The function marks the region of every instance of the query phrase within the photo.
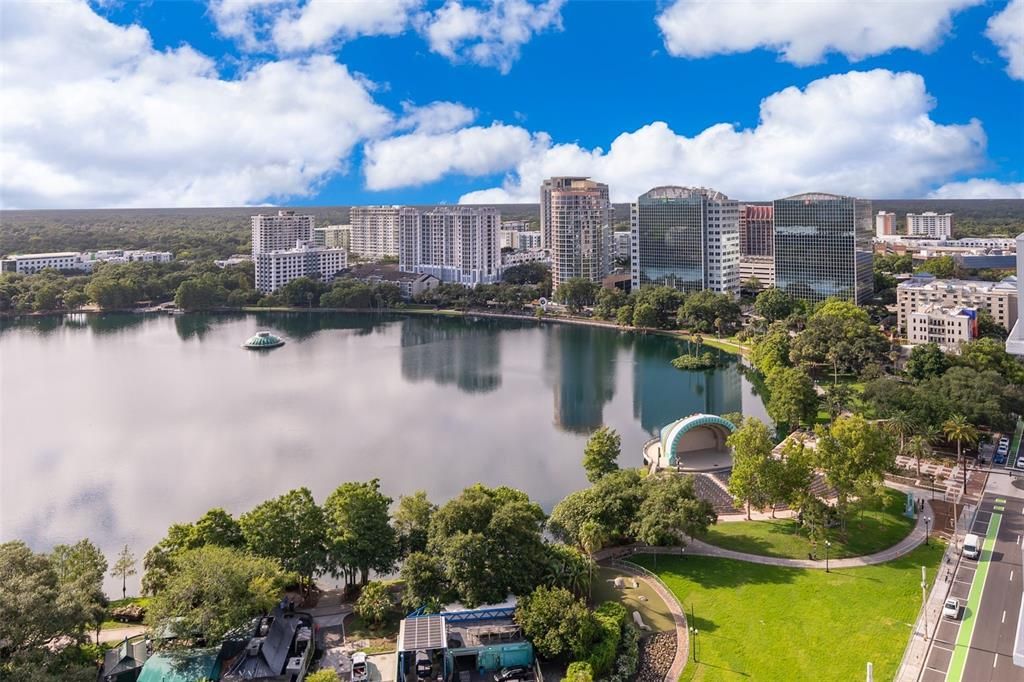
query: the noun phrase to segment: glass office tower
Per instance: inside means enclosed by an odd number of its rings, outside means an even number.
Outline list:
[[[873,294],[872,249],[872,212],[870,200],[820,193],[807,193],[773,201],[775,232],[774,251],[776,286],[797,298],[816,303],[832,297],[864,304]]]
[[[631,207],[632,253],[632,288],[638,289],[648,286],[669,286],[688,293],[708,289],[718,292],[736,294],[739,286],[739,204],[720,193],[710,189],[665,186],[655,188],[640,197]]]

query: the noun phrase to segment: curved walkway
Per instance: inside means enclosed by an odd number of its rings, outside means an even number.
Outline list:
[[[609,566],[640,579],[650,586],[663,600],[673,616],[676,632],[676,652],[671,666],[665,677],[665,682],[677,682],[681,675],[686,665],[689,653],[688,646],[688,632],[685,614],[680,604],[675,596],[656,575],[637,565],[616,559],[610,559],[603,562]]]
[[[595,560],[600,561],[638,553],[710,556],[767,565],[795,568],[820,569],[824,570],[826,566],[824,560],[795,559],[767,556],[725,549],[697,539],[692,539],[684,548],[676,547],[657,547],[642,545],[634,545],[612,548],[598,552],[593,555]],[[926,537],[925,516],[935,517],[929,501],[926,500],[926,513],[919,513],[915,527],[908,536],[895,545],[872,554],[839,559],[829,559],[828,568],[853,568],[884,563],[902,557],[924,543]]]

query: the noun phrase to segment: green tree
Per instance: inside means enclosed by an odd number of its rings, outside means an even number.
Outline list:
[[[392,499],[381,493],[378,478],[367,482],[348,482],[341,485],[329,495],[324,505],[327,529],[327,568],[336,576],[344,575],[350,585],[358,580],[362,584],[367,583],[370,569],[379,573],[387,573],[393,569],[399,554],[398,538],[394,528],[390,525],[388,512]]]
[[[963,494],[967,493],[967,478],[966,463],[963,454],[963,445],[976,443],[978,439],[977,429],[962,415],[957,414],[951,417],[943,423],[942,429],[947,439],[957,443],[957,461],[963,475]]]
[[[920,467],[922,458],[928,458],[932,453],[932,448],[928,438],[922,435],[916,435],[911,437],[907,445],[906,453],[914,457],[916,462],[917,475],[920,479],[921,474]]]
[[[328,290],[327,286],[318,279],[307,277],[298,277],[286,283],[277,293],[288,305],[303,307],[313,307],[314,304],[318,305],[322,295]]]
[[[741,319],[741,310],[738,304],[730,295],[718,293],[710,290],[702,290],[687,297],[677,312],[677,322],[679,326],[701,333],[717,332],[720,337],[722,333],[730,332],[739,326]]]
[[[515,614],[515,620],[522,628],[524,633],[539,653],[547,659],[570,655],[579,659],[587,654],[587,647],[593,638],[595,624],[592,616],[583,602],[566,589],[540,586],[519,602]]]
[[[571,493],[555,506],[548,521],[548,529],[554,536],[587,552],[594,551],[597,545],[607,542],[627,541],[632,538],[632,526],[639,513],[644,494],[641,475],[637,469],[623,469],[605,475],[590,488]],[[600,539],[597,543],[586,543],[586,539]]]
[[[414,552],[421,552],[426,551],[430,520],[437,507],[429,501],[425,491],[420,490],[411,495],[400,497],[393,519],[393,524],[398,535],[402,557]]]
[[[119,553],[114,565],[111,570],[111,577],[122,577],[122,599],[126,598],[126,583],[127,577],[136,575],[136,559],[134,555],[126,544]]]
[[[603,426],[594,431],[588,440],[584,451],[583,466],[587,474],[588,480],[593,484],[605,475],[619,469],[617,461],[621,453],[621,436],[613,429]]]
[[[626,304],[628,297],[621,289],[602,287],[597,293],[594,311],[596,317],[607,320],[615,318],[617,311]]]
[[[633,308],[633,312],[632,325],[640,329],[657,328],[659,323],[657,312],[653,305],[646,303],[640,303]]]
[[[574,313],[580,312],[584,307],[593,305],[595,301],[599,287],[597,283],[581,278],[571,278],[559,284],[554,296],[555,300],[565,305]]]
[[[256,555],[275,559],[284,569],[298,574],[304,588],[312,586],[315,574],[326,565],[327,528],[323,510],[316,504],[309,489],[302,487],[260,504],[252,510],[242,515],[239,520],[241,531],[248,549]]]
[[[176,566],[164,588],[151,600],[145,621],[154,628],[167,628],[178,636],[189,637],[199,632],[209,641],[220,640],[227,632],[248,624],[253,617],[266,612],[278,601],[287,577],[275,560],[249,555],[238,549],[212,545],[180,552],[173,560]]]
[[[360,617],[374,625],[380,625],[394,607],[394,602],[389,588],[385,583],[378,581],[371,581],[363,587],[354,606],[355,611]]]
[[[838,383],[824,387],[824,402],[829,412],[831,418],[834,419],[844,410],[850,405],[853,397],[853,389],[847,384],[836,384]]]
[[[789,357],[791,345],[789,332],[785,328],[773,325],[767,333],[759,337],[752,343],[751,360],[755,367],[767,377],[778,368],[791,366]]]
[[[958,363],[971,368],[979,372],[993,370],[999,373],[1011,383],[1024,385],[1024,364],[1020,360],[1006,352],[1004,342],[991,338],[981,338],[961,346]]]
[[[930,273],[934,275],[938,278],[945,279],[953,277],[956,273],[957,269],[956,263],[952,256],[945,255],[937,257],[930,258],[917,268],[917,273]]]
[[[939,348],[938,344],[931,343],[914,346],[905,367],[906,374],[918,382],[944,374],[952,365],[949,356]]]
[[[227,292],[213,277],[206,276],[197,278],[191,278],[184,281],[177,288],[174,299],[175,305],[184,310],[202,310],[225,304],[227,297]]]
[[[639,291],[633,292],[630,296],[634,310],[644,304],[650,305],[656,313],[656,324],[648,326],[664,329],[672,329],[676,327],[678,311],[686,299],[685,294],[673,287],[665,286],[644,286]]]
[[[545,575],[544,584],[550,587],[561,587],[567,589],[575,595],[582,596],[588,594],[593,578],[594,562],[590,557],[574,547],[560,543],[549,543],[546,547],[548,559],[547,571]]]
[[[84,539],[72,545],[61,544],[54,547],[50,555],[50,561],[57,576],[60,599],[64,600],[77,616],[79,622],[92,624],[98,628],[104,617],[108,603],[102,589],[103,581],[109,564],[100,550],[89,539]]]
[[[594,678],[593,670],[589,663],[584,661],[574,661],[567,667],[565,679],[566,682],[593,682]]]
[[[685,546],[687,537],[692,538],[706,534],[708,527],[718,520],[710,502],[699,499],[695,496],[692,477],[669,475],[648,476],[644,483],[644,496],[638,517],[634,524],[633,535],[638,541],[655,546]]]
[[[773,448],[772,434],[766,425],[756,418],[746,418],[727,439],[727,443],[733,452],[733,469],[729,479],[729,492],[737,502],[745,506],[748,520],[752,506],[759,509],[767,505],[769,498],[765,478]]]
[[[617,309],[615,317],[616,323],[620,326],[629,326],[633,325],[634,309],[632,305],[627,304],[620,307]]]
[[[988,310],[982,308],[978,310],[978,337],[992,339],[999,341],[1005,341],[1008,335],[1008,330],[1002,325],[996,322],[994,318]],[[71,307],[67,300],[67,296],[65,296],[65,305]]]
[[[341,682],[335,670],[328,668],[323,668],[310,674],[305,677],[305,682]]]
[[[439,557],[421,552],[413,552],[406,557],[402,565],[400,575],[404,585],[403,606],[411,611],[425,606],[433,612],[439,611],[442,604],[447,602],[450,591],[444,568]]]
[[[1002,372],[994,370],[977,370],[962,366],[954,366],[943,375],[922,383],[913,395],[925,405],[933,405],[936,412],[940,415],[939,422],[955,414],[962,414],[973,424],[1009,431],[1014,428],[1013,414],[1024,414],[1024,385],[1010,381]]]
[[[767,409],[768,413],[775,422],[788,424],[790,430],[794,430],[802,423],[811,424],[815,419],[819,400],[812,380],[805,372],[797,368],[779,368],[766,378],[766,384],[769,394]]]
[[[887,421],[885,427],[899,439],[899,453],[904,454],[906,447],[906,439],[915,432],[919,427],[918,423],[914,420],[911,414],[905,411],[900,410],[893,413]]]
[[[815,465],[824,472],[828,482],[837,492],[837,511],[845,518],[851,497],[859,490],[882,483],[884,474],[894,466],[897,447],[892,434],[882,426],[868,421],[858,415],[838,417],[829,427],[819,426],[816,431],[818,440],[814,453]]]
[[[245,540],[239,522],[222,508],[213,508],[204,514],[193,526],[191,537],[187,544],[190,549],[208,545],[240,548],[244,546]]]
[[[806,328],[791,343],[791,359],[794,363],[809,366],[826,366],[836,375],[841,372],[860,373],[870,364],[884,362],[891,347],[888,341],[871,321],[866,311],[851,302],[829,299],[820,305],[808,319]]]
[[[773,519],[778,504],[786,504],[792,509],[799,508],[801,499],[808,496],[813,479],[814,469],[810,450],[806,446],[805,437],[795,436],[788,439],[782,447],[779,459],[770,459],[765,478],[765,495],[771,505]]]
[[[794,310],[794,300],[784,291],[774,287],[760,292],[755,299],[754,306],[755,312],[771,322],[786,319]]]

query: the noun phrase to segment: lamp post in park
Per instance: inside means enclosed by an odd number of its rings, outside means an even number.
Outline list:
[[[829,562],[829,551],[831,544],[829,540],[825,540],[826,566],[826,573],[830,573]]]
[[[930,524],[932,519],[926,515],[923,520],[926,526],[926,538],[925,545],[928,546],[930,537]]]
[[[928,640],[927,599],[927,592],[926,569],[923,565],[921,569],[922,574],[921,578],[922,600],[922,609],[924,620],[924,639]]]

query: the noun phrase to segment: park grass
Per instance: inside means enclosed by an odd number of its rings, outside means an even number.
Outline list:
[[[344,629],[345,639],[349,642],[365,640],[367,644],[358,650],[368,654],[383,653],[394,651],[399,631],[399,622],[405,615],[397,610],[392,610],[388,614],[383,623],[379,625],[374,625],[366,621],[356,613],[349,614],[344,621]]]
[[[848,523],[848,537],[844,541],[838,528],[830,529],[828,538],[832,544],[828,554],[832,559],[871,554],[895,545],[906,537],[913,528],[916,521],[903,515],[906,496],[900,491],[885,489],[881,499],[861,514],[854,513]],[[813,550],[821,560],[824,556],[824,547],[813,547],[806,534],[793,519],[775,519],[725,522],[712,526],[704,540],[710,544],[731,550],[773,557],[805,559]]]
[[[609,567],[600,567],[593,584],[591,596],[594,606],[609,601],[619,602],[626,607],[628,621],[632,622],[633,612],[638,611],[646,625],[650,626],[652,632],[675,631],[675,622],[669,609],[662,598],[650,587],[645,583],[638,581],[639,588],[616,588],[613,582],[615,578],[621,576],[630,581],[634,577]]]
[[[929,584],[933,582],[945,548],[935,541],[887,564],[851,569],[820,570],[784,568],[703,556],[658,557],[657,573],[684,606],[690,626],[697,626],[696,663],[691,659],[680,679],[686,682],[713,682],[719,680],[845,681],[863,679],[868,661],[873,662],[875,680],[894,679],[921,604],[920,567],[926,565]],[[653,571],[653,557],[644,554],[636,562]]]

